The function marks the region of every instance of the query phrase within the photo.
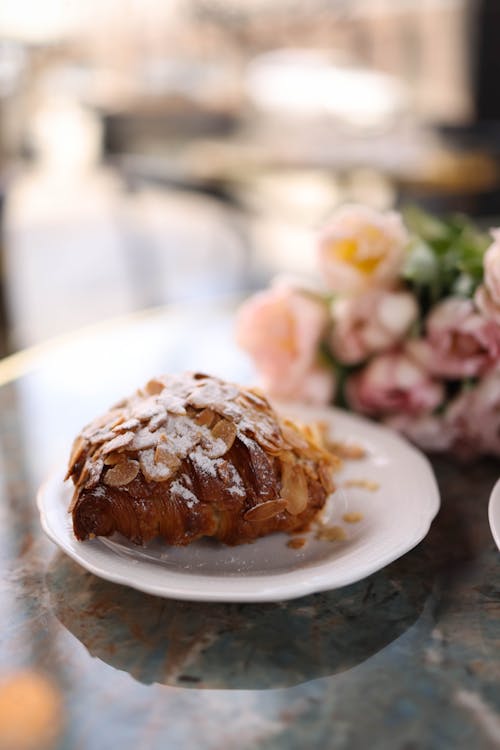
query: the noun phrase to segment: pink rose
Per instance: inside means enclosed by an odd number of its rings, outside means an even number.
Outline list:
[[[432,311],[427,320],[427,339],[409,342],[408,351],[433,374],[447,379],[459,379],[479,376],[491,368],[500,357],[500,327],[493,321],[486,318],[475,310],[472,300],[453,297],[438,304]]]
[[[477,289],[474,297],[474,301],[477,307],[484,317],[490,319],[500,326],[500,306],[495,303],[487,287],[483,284]]]
[[[327,402],[332,395],[334,383],[332,374],[327,370],[321,370],[317,362],[319,343],[328,322],[327,310],[323,304],[285,285],[281,285],[254,295],[241,306],[237,320],[237,340],[239,345],[249,353],[262,377],[264,386],[269,393],[279,398],[306,398],[310,401]]]
[[[372,287],[384,287],[391,286],[397,278],[401,270],[408,241],[408,235],[400,216],[394,212],[383,213],[364,206],[346,205],[339,209],[321,233],[319,240],[319,264],[327,285],[335,292],[357,292]]]
[[[484,258],[484,282],[493,303],[500,309],[500,229],[490,230],[494,240],[486,252]]]
[[[418,316],[418,307],[415,297],[407,292],[372,291],[355,297],[344,298],[335,301],[333,309],[334,327],[331,339],[331,350],[342,363],[355,364],[363,361],[371,354],[386,350],[402,339]]]
[[[473,388],[463,391],[450,405],[446,414],[448,428],[454,432],[454,449],[462,455],[468,457],[485,453],[500,456],[500,369],[495,369],[487,375]]]
[[[412,442],[419,446],[422,450],[430,452],[441,452],[448,451],[452,448],[455,438],[455,433],[450,424],[441,416],[430,414],[426,414],[418,416],[414,416],[406,414],[399,414],[390,417],[384,420],[387,425],[403,434]]]
[[[397,352],[378,356],[372,359],[361,372],[351,376],[346,385],[347,400],[353,409],[369,415],[381,416],[401,413],[415,415],[432,412],[443,400],[444,392],[441,384],[431,379],[427,372],[404,353]]]

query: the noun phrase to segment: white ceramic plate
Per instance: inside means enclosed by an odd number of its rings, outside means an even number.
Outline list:
[[[488,512],[490,528],[497,547],[500,549],[500,478],[495,485],[490,496]]]
[[[289,599],[324,590],[334,589],[358,581],[387,565],[414,547],[424,538],[439,507],[439,493],[431,467],[423,455],[390,430],[340,410],[293,406],[286,407],[286,414],[302,421],[322,420],[329,423],[333,439],[361,444],[367,451],[364,459],[347,461],[337,477],[338,490],[329,499],[324,517],[328,524],[341,526],[345,530],[346,540],[336,542],[317,540],[313,531],[303,535],[307,540],[304,547],[297,550],[287,546],[290,536],[275,534],[246,545],[229,547],[206,540],[194,543],[185,548],[169,547],[156,543],[141,548],[127,542],[101,538],[81,543],[74,538],[67,509],[71,493],[71,485],[63,482],[64,469],[54,473],[39,490],[38,499],[42,525],[49,537],[65,552],[83,567],[100,577],[156,595],[180,599],[208,601],[271,601]],[[375,491],[359,486],[341,486],[350,480],[366,480],[379,486]],[[345,523],[342,517],[347,513],[361,513],[363,519],[355,523]]]

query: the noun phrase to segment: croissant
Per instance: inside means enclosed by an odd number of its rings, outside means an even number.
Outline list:
[[[211,537],[230,545],[240,544],[277,531],[295,531],[305,528],[319,511],[334,488],[332,474],[337,465],[337,458],[324,447],[320,431],[310,426],[302,427],[277,415],[267,400],[257,389],[241,387],[201,373],[187,373],[179,376],[166,375],[150,380],[145,386],[84,428],[74,441],[67,476],[72,478],[75,487],[70,509],[75,537],[79,540],[119,533],[134,543],[143,544],[157,537],[172,545],[186,545],[202,537]]]

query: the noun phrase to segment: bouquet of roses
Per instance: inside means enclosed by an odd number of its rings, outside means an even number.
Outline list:
[[[458,216],[444,221],[412,207],[403,213],[380,212],[361,206],[350,205],[340,208],[317,237],[318,283],[312,285],[296,279],[276,279],[270,289],[257,293],[244,303],[237,316],[237,342],[251,355],[261,376],[264,389],[276,398],[338,404],[378,419],[394,427],[428,451],[452,451],[460,455],[483,454],[500,455],[500,229],[483,234],[469,220]]]

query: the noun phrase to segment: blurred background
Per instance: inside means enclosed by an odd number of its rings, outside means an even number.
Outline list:
[[[500,67],[500,2],[491,0],[2,0],[0,7],[0,355],[110,317],[166,303],[244,293],[264,284],[279,270],[310,273],[314,267],[313,238],[315,230],[338,204],[351,200],[383,208],[416,201],[437,212],[461,210],[493,223],[500,210],[500,98],[496,90]]]

